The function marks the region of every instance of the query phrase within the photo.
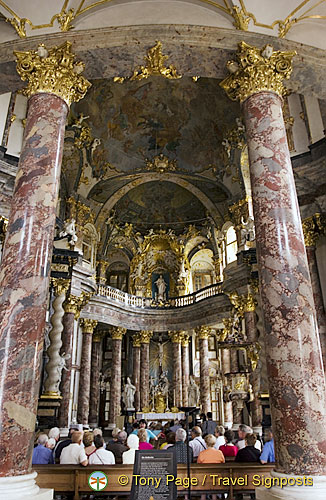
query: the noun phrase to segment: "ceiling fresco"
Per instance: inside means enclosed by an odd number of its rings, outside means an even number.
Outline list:
[[[232,102],[228,99],[220,88],[217,80],[204,78],[195,81],[187,77],[172,81],[159,77],[153,77],[142,81],[126,81],[121,84],[108,80],[95,80],[85,99],[72,106],[72,113],[77,116],[83,113],[91,128],[93,136],[101,140],[95,154],[121,172],[126,173],[136,172],[144,169],[147,161],[160,154],[164,154],[171,160],[177,160],[177,169],[194,174],[205,171],[211,165],[222,166],[222,141],[226,131],[232,128],[240,112],[238,103]]]
[[[114,208],[117,220],[124,222],[132,223],[141,231],[147,230],[152,227],[157,229],[161,226],[163,229],[172,228],[177,232],[184,230],[184,226],[195,221],[204,222],[207,217],[206,209],[198,199],[192,193],[175,183],[163,181],[153,181],[141,185],[131,190],[117,202]]]

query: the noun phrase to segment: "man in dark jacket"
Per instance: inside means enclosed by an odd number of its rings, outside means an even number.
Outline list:
[[[106,449],[106,450],[110,451],[114,454],[115,458],[115,463],[118,464],[122,464],[122,454],[129,449],[126,445],[127,435],[128,434],[124,431],[120,431],[117,436],[117,437],[116,441],[112,441],[107,444]]]

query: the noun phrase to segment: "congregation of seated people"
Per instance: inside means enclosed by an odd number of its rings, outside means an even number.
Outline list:
[[[212,414],[208,413],[207,417],[201,424],[195,425],[189,430],[188,445],[185,421],[172,421],[164,424],[157,422],[152,422],[149,427],[144,419],[135,422],[125,430],[115,428],[112,432],[112,437],[105,443],[101,429],[87,430],[82,431],[78,425],[70,425],[68,437],[60,440],[60,432],[58,428],[53,428],[47,433],[38,433],[34,449],[32,461],[33,465],[44,464],[71,464],[84,466],[91,465],[134,464],[136,450],[174,450],[177,463],[195,462],[204,464],[215,463],[223,463],[227,460],[234,460],[238,462],[246,462],[269,463],[275,461],[273,436],[271,431],[267,432],[268,437],[263,448],[260,439],[249,426],[241,424],[237,432],[225,428],[212,420]]]

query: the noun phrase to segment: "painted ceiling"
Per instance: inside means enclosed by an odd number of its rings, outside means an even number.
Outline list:
[[[171,160],[177,160],[177,170],[189,173],[201,173],[211,165],[222,166],[222,142],[225,133],[233,127],[240,112],[238,103],[231,102],[226,96],[215,79],[202,78],[196,82],[187,77],[172,81],[161,77],[152,77],[146,80],[120,83],[115,83],[111,80],[95,80],[85,99],[73,106],[72,113],[77,116],[83,113],[91,127],[93,136],[102,140],[95,153],[104,161],[108,162],[120,172],[127,173],[136,172],[144,169],[147,161],[160,154],[164,154]]]

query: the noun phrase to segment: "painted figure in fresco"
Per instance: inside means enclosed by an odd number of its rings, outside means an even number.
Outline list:
[[[198,400],[199,396],[199,389],[195,381],[193,376],[190,376],[190,384],[188,390],[188,398],[189,406],[193,407],[197,407]]]
[[[161,300],[165,301],[166,299],[166,291],[167,285],[161,273],[158,279],[157,279],[155,283],[157,287],[158,292],[157,295],[157,300]]]
[[[127,409],[134,409],[134,397],[136,389],[136,388],[132,383],[131,385],[131,381],[129,377],[127,377],[127,382],[124,387],[123,396],[123,401]]]

